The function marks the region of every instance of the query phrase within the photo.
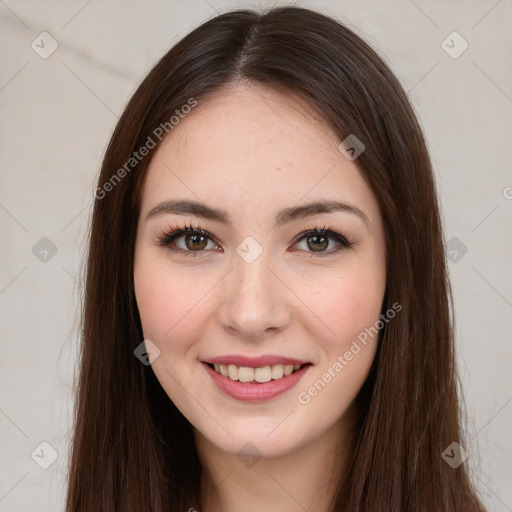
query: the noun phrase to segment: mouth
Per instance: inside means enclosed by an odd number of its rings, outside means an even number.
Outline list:
[[[255,367],[239,366],[232,364],[215,364],[206,362],[204,363],[217,373],[234,381],[253,384],[262,384],[282,379],[292,374],[301,370],[307,366],[311,366],[311,363],[299,364],[281,364],[269,365],[261,367]]]

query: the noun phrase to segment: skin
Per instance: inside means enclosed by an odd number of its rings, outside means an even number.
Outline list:
[[[134,286],[145,339],[150,339],[161,351],[151,366],[163,388],[194,428],[197,449],[205,470],[202,485],[202,511],[327,511],[341,473],[357,411],[355,399],[368,374],[377,346],[377,338],[371,339],[340,372],[331,370],[339,355],[344,355],[358,335],[379,320],[386,283],[386,260],[383,224],[376,199],[356,165],[337,150],[341,140],[300,100],[258,85],[241,83],[202,102],[176,126],[153,156],[142,192],[141,207],[135,250]],[[298,358],[313,364],[295,387],[270,400],[251,404],[231,398],[217,388],[199,360],[229,354],[256,355],[273,354]],[[276,227],[274,218],[278,210],[308,203],[314,200],[339,200],[361,209],[368,222],[349,212],[323,213]],[[191,224],[207,231],[213,239],[194,257],[175,253],[158,244],[158,235]],[[158,203],[173,198],[196,200],[226,211],[232,219],[233,227],[189,214],[166,213],[145,218]],[[311,228],[326,226],[355,244],[344,249],[334,237],[317,252],[310,236],[294,242],[296,236]],[[252,236],[264,252],[249,264],[235,250],[247,236]],[[306,405],[298,400],[299,393],[307,391],[330,367],[332,378]],[[193,253],[198,241],[186,240],[186,234],[174,240],[174,247]],[[255,455],[252,464],[243,461],[237,454]]]

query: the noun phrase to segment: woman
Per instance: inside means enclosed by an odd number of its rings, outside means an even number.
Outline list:
[[[431,166],[423,135],[404,91],[387,66],[367,44],[340,23],[310,10],[287,6],[262,13],[234,11],[209,20],[180,41],[156,65],[135,92],[117,126],[105,156],[96,194],[87,265],[81,362],[67,504],[67,511],[222,511],[247,510],[384,511],[483,511],[469,480],[459,422],[449,284],[447,278],[440,216]]]

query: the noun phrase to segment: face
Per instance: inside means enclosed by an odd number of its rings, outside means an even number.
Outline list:
[[[341,140],[302,103],[261,86],[243,85],[199,103],[173,130],[151,160],[142,194],[135,252],[134,285],[144,336],[161,351],[151,366],[165,392],[201,436],[220,449],[235,454],[250,442],[262,456],[278,456],[309,444],[342,423],[367,376],[376,351],[377,336],[363,336],[379,322],[386,281],[384,231],[376,199],[357,167],[338,150]],[[200,203],[195,208],[178,201]],[[341,206],[326,210],[336,202]]]

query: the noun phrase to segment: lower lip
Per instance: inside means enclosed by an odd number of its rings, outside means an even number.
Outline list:
[[[297,384],[297,383],[309,369],[311,365],[307,365],[287,376],[264,383],[246,383],[233,380],[217,372],[205,363],[202,363],[206,370],[220,390],[235,399],[248,402],[259,402],[271,399],[287,391]]]

